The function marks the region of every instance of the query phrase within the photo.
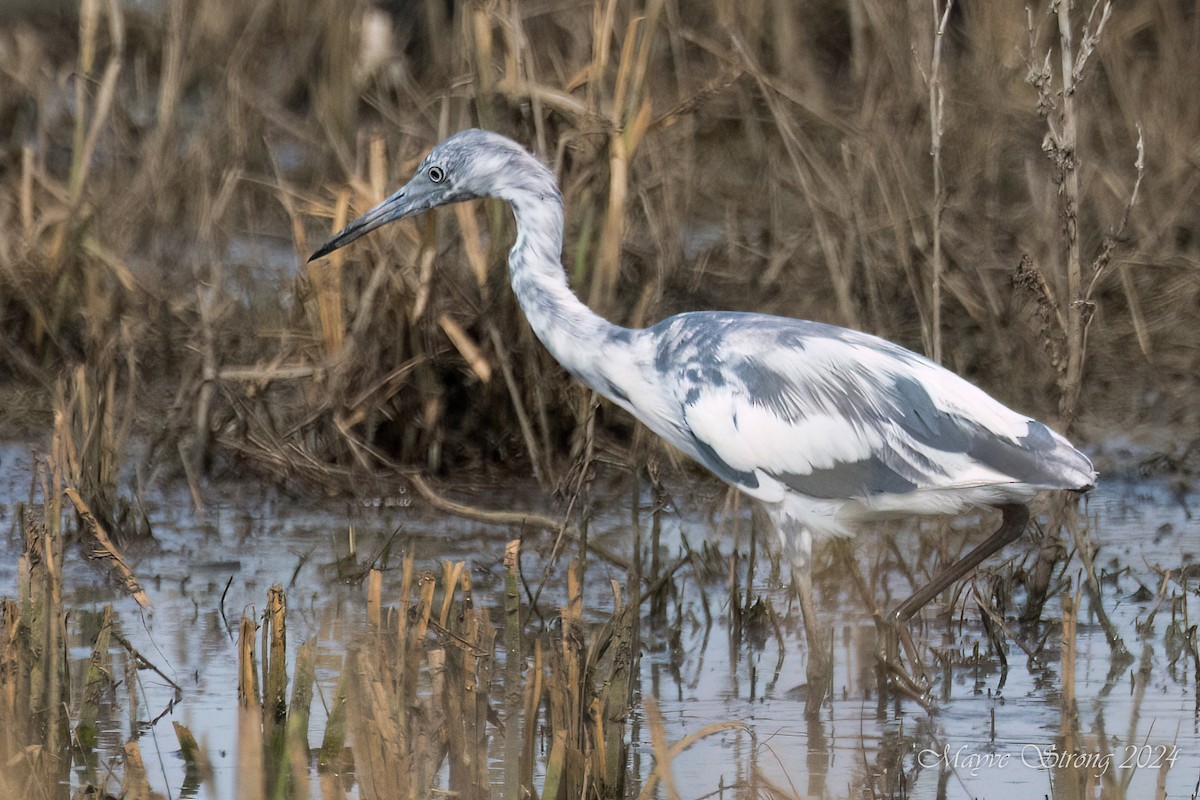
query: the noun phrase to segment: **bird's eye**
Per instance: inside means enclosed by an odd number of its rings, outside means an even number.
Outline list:
[[[439,166],[435,165],[429,168],[427,173],[430,180],[434,183],[440,183],[444,181],[446,176],[445,170]]]

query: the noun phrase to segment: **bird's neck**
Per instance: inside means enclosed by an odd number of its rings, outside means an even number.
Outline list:
[[[561,261],[563,220],[562,199],[551,179],[549,192],[542,184],[535,189],[509,191],[504,198],[511,204],[516,219],[517,239],[509,255],[511,285],[527,320],[535,334],[555,359],[584,383],[606,395],[606,351],[608,344],[623,330],[592,311],[570,290]]]

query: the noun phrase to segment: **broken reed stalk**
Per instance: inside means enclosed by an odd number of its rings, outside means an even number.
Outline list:
[[[286,631],[286,596],[280,584],[268,588],[266,608],[263,613],[262,638],[262,733],[266,754],[265,761],[266,797],[280,798],[285,793],[288,780],[286,740],[287,698]]]
[[[5,644],[16,648],[7,652],[5,660],[23,671],[10,679],[6,692],[14,692],[12,722],[21,725],[6,736],[13,746],[27,755],[13,764],[16,780],[28,785],[49,788],[66,780],[71,759],[64,757],[69,744],[70,728],[67,710],[69,691],[65,614],[62,598],[63,548],[61,482],[63,473],[54,460],[48,464],[38,463],[35,476],[44,502],[39,507],[31,504],[17,506],[24,547],[18,561],[19,606],[8,611]],[[38,757],[29,757],[31,747],[37,749]]]
[[[124,745],[125,769],[121,789],[121,797],[125,800],[149,800],[156,795],[152,793],[145,767],[137,741],[131,740]]]
[[[286,598],[282,585],[275,584],[268,591],[267,602],[262,629],[262,686],[263,690],[262,699],[264,730],[270,730],[275,724],[286,719],[287,700],[286,645]]]
[[[1075,680],[1077,645],[1077,618],[1079,606],[1080,591],[1077,587],[1072,596],[1069,588],[1063,591],[1062,602],[1061,680],[1062,684],[1061,704],[1064,716],[1077,714],[1075,698]]]
[[[614,615],[604,624],[589,631],[582,624],[582,586],[581,566],[577,558],[568,567],[567,603],[561,610],[561,637],[547,659],[546,695],[547,699],[546,724],[552,744],[543,797],[610,796],[619,796],[623,791],[627,761],[626,725],[630,704],[634,658],[632,628],[639,610],[617,598]]]
[[[276,797],[281,800],[291,794],[302,794],[308,782],[310,765],[308,738],[309,721],[315,676],[316,640],[310,639],[302,643],[297,651],[292,684],[292,693],[285,728],[285,754],[289,769],[286,773],[281,769],[281,778],[276,787]],[[284,778],[284,774],[290,778],[290,788]]]
[[[189,727],[175,720],[173,726],[180,748],[180,752],[185,764],[185,773],[184,784],[193,788],[189,794],[194,795],[200,784],[212,777],[212,767],[204,750],[195,738]]]
[[[253,617],[243,615],[240,622],[237,644],[239,657],[238,680],[237,766],[239,778],[239,796],[247,800],[260,800],[266,796],[268,776],[278,775],[278,770],[267,761],[270,732],[276,726],[266,721],[268,704],[260,700],[259,674],[256,663],[255,650],[258,627]],[[263,638],[263,690],[268,686],[267,678],[269,651],[267,643],[269,616],[264,613]],[[268,607],[272,601],[269,591]],[[269,696],[264,690],[263,699]]]
[[[349,670],[351,663],[349,653],[343,660],[342,669],[330,704],[321,746],[318,756],[318,767],[322,772],[331,770],[343,757],[344,753],[346,730],[346,707]]]
[[[324,363],[334,363],[342,353],[346,330],[344,318],[346,303],[343,293],[343,272],[345,261],[345,253],[334,253],[328,260],[308,263],[305,268],[315,301],[315,310]],[[331,226],[333,232],[340,230],[349,221],[349,193],[344,190],[337,194]],[[369,151],[372,166],[385,157],[379,137],[374,137]],[[301,236],[303,230],[297,218],[296,230]],[[381,194],[371,198],[372,204],[383,198]]]
[[[543,698],[544,663],[541,639],[534,639],[532,661],[529,672],[530,680],[525,681],[523,705],[523,729],[520,776],[523,786],[529,788],[533,787],[533,774],[539,743],[543,742],[539,734],[539,712]]]
[[[316,642],[310,638],[297,649],[290,705],[287,700],[286,647],[286,596],[280,584],[268,589],[267,606],[263,615],[262,638],[263,661],[262,670],[263,701],[260,708],[254,650],[257,630],[254,619],[244,615],[240,621],[238,641],[239,663],[238,692],[240,704],[238,726],[238,760],[240,796],[284,798],[303,792],[308,785],[310,764],[308,741],[309,721],[315,676]],[[322,757],[329,753],[331,762],[340,756],[344,739],[340,729],[345,687],[339,682],[339,693],[331,710]],[[200,751],[195,764],[199,776],[207,775],[206,761]],[[188,748],[181,734],[180,739],[186,760]]]
[[[450,789],[460,791],[468,798],[487,798],[490,794],[487,765],[488,757],[488,700],[493,674],[496,631],[484,609],[476,609],[471,605],[469,572],[464,571],[459,578],[464,600],[459,620],[448,632],[454,637],[446,651],[447,692],[443,701],[448,722],[456,712],[461,714],[461,728],[455,723],[455,735],[450,742]],[[454,780],[457,771],[459,784]]]
[[[599,696],[595,704],[600,712],[604,747],[602,763],[605,789],[616,794],[624,794],[627,760],[626,728],[636,680],[637,655],[635,645],[637,624],[639,620],[639,606],[632,603],[621,605],[618,585],[614,580],[613,585],[616,607],[613,618],[600,630],[612,637],[610,641],[599,641],[592,645],[602,647],[602,652],[592,686]]]
[[[521,762],[522,750],[520,738],[520,718],[523,707],[522,700],[522,625],[520,595],[520,540],[511,540],[506,545],[504,558],[505,578],[504,603],[504,637],[505,657],[504,682],[505,732],[504,743],[504,797],[521,797],[522,781]]]
[[[1084,743],[1079,728],[1079,718],[1075,692],[1075,676],[1077,653],[1077,626],[1080,594],[1078,588],[1073,595],[1068,587],[1062,594],[1061,676],[1060,728],[1056,743],[1062,753],[1094,752],[1094,745],[1089,748]],[[1082,769],[1069,762],[1059,766],[1056,772],[1055,787],[1063,797],[1095,797],[1095,777],[1090,769]]]
[[[28,739],[33,730],[30,702],[30,669],[33,657],[28,626],[23,624],[20,605],[17,601],[6,599],[0,601],[0,762],[7,767],[0,771],[0,795],[18,797],[25,786],[30,783],[26,763],[20,756],[29,743]]]
[[[567,604],[561,609],[561,637],[549,660],[547,725],[553,742],[542,795],[548,798],[584,796],[584,782],[577,765],[585,763],[582,726],[583,712],[581,697],[583,677],[581,654],[583,631],[581,625],[582,608],[580,566],[576,558],[568,566]]]
[[[96,746],[98,730],[97,724],[102,694],[113,687],[112,676],[112,667],[109,651],[113,621],[112,605],[106,605],[101,614],[101,621],[93,646],[92,654],[88,667],[75,732],[77,743],[87,751]]]
[[[373,568],[368,571],[367,590],[367,624],[372,631],[378,631],[381,620],[382,598],[382,570]]]
[[[259,687],[255,659],[255,641],[257,630],[257,625],[251,617],[243,615],[239,627],[238,645],[239,661],[238,695],[240,704],[243,708],[260,709]]]
[[[266,754],[264,743],[261,710],[256,707],[249,707],[243,703],[238,709],[237,728],[237,757],[238,793],[239,800],[262,800],[265,796],[267,774]]]
[[[131,434],[138,385],[138,362],[129,331],[123,329],[120,334],[97,346],[99,352],[92,356],[86,365],[78,365],[56,384],[53,398],[54,424],[59,433],[59,448],[54,451],[55,458],[61,458],[64,469],[64,484],[84,499],[97,526],[103,530],[118,534],[118,484],[125,450]],[[119,363],[119,350],[124,350],[124,364]],[[123,372],[123,385],[119,391],[118,375]]]

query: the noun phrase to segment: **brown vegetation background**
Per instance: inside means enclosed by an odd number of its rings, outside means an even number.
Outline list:
[[[432,143],[465,126],[491,127],[528,144],[558,172],[568,211],[565,265],[577,293],[616,323],[640,327],[684,309],[749,309],[851,325],[935,356],[1013,406],[1076,428],[1081,440],[1197,430],[1200,141],[1200,12],[1186,0],[1161,0],[1068,9],[1074,66],[1065,68],[1058,6],[873,0],[599,0],[595,3],[296,0],[164,0],[157,2],[10,3],[0,10],[0,414],[8,430],[48,429],[52,412],[101,458],[90,481],[103,492],[132,432],[146,435],[150,461],[196,475],[227,465],[338,488],[409,466],[436,472],[504,466],[556,484],[581,452],[628,465],[648,456],[628,417],[591,403],[534,341],[505,282],[512,219],[498,203],[479,202],[391,228],[314,265],[304,261],[328,234],[399,186]]]

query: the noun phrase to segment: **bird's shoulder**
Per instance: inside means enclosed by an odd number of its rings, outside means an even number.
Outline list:
[[[737,396],[768,408],[783,417],[793,418],[815,410],[850,413],[879,393],[897,394],[919,381],[930,384],[926,391],[943,392],[943,372],[951,382],[959,379],[922,357],[892,342],[862,332],[823,323],[761,314],[729,312],[690,312],[671,317],[653,328],[655,368],[664,379],[673,382],[683,401],[695,402],[708,393]]]

